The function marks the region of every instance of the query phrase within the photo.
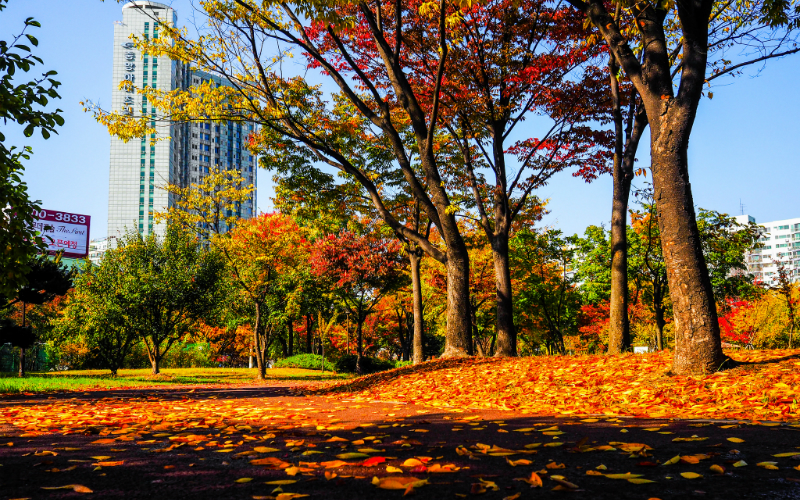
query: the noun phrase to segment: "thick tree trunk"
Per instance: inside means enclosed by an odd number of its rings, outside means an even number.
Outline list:
[[[469,299],[470,295],[469,278],[469,258],[466,247],[459,237],[457,242],[452,242],[448,245],[447,258],[447,321],[445,339],[445,347],[442,357],[446,358],[471,356],[473,352],[471,339],[472,333]]]
[[[416,252],[409,252],[409,257],[411,270],[412,286],[412,300],[413,320],[414,324],[413,331],[413,361],[415,365],[424,362],[423,340],[424,326],[422,294],[422,289],[420,271],[420,267],[422,256]]]
[[[151,360],[151,364],[152,374],[156,375],[160,373],[159,361],[160,361],[157,357],[153,357]]]
[[[689,111],[676,106],[671,110],[666,102],[657,127],[651,118],[651,152],[654,189],[654,199],[659,215],[658,219],[670,293],[672,298],[675,327],[675,354],[673,360],[673,371],[678,374],[699,374],[712,372],[720,368],[726,359],[721,348],[720,332],[714,298],[706,264],[702,251],[688,172],[687,151],[693,116]]]
[[[25,350],[24,348],[20,348],[19,359],[19,364],[18,377],[23,377],[25,373],[24,364],[25,366]]]
[[[510,273],[509,258],[509,244],[508,235],[502,232],[494,237],[492,244],[494,266],[496,281],[496,350],[494,356],[517,356],[517,340],[513,316],[513,293]]]
[[[613,180],[613,197],[611,227],[611,285],[610,308],[610,328],[608,353],[619,353],[626,352],[630,347],[630,328],[628,314],[628,286],[627,273],[628,269],[627,232],[627,217],[631,178],[625,174],[622,168],[622,162],[615,162],[615,168]],[[620,163],[618,169],[616,163]]]

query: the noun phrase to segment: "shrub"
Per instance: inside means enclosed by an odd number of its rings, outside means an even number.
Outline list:
[[[362,359],[362,369],[364,374],[373,373],[393,369],[400,366],[404,366],[412,362],[385,360],[364,356]],[[338,373],[356,373],[356,366],[357,356],[352,354],[347,354],[341,356],[336,362],[335,368]]]
[[[273,366],[277,368],[298,368],[319,370],[322,366],[322,356],[318,355],[305,353],[296,355],[277,361]],[[325,370],[334,371],[335,367],[333,363],[331,363],[329,359],[326,359],[324,364]],[[340,371],[337,368],[336,371]]]

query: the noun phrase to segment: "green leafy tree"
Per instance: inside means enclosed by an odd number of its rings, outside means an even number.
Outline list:
[[[525,229],[520,231],[512,240],[511,251],[515,272],[515,279],[519,284],[519,291],[515,297],[521,317],[519,323],[528,327],[531,332],[531,344],[543,346],[547,353],[565,353],[564,336],[575,333],[577,313],[580,305],[580,296],[577,289],[576,258],[575,244],[572,238],[565,238],[561,231],[550,229],[540,232]]]
[[[19,356],[19,376],[23,377],[25,368],[25,352],[36,340],[36,335],[26,317],[29,305],[43,305],[64,294],[71,288],[73,272],[61,263],[59,254],[53,260],[44,254],[30,259],[24,279],[25,284],[16,289],[11,300],[7,300],[0,308],[6,309],[16,305],[21,309],[21,320],[15,324],[7,322],[0,329],[0,344],[8,342],[20,349]]]
[[[65,308],[57,323],[56,333],[60,340],[77,339],[87,347],[91,355],[115,375],[139,339],[139,331],[135,322],[129,317],[130,299],[122,292],[126,275],[124,248],[112,248],[107,251],[98,267],[88,262],[82,268],[75,281],[74,290],[69,294]]]
[[[163,238],[155,235],[142,236],[138,233],[130,233],[118,240],[118,248],[111,250],[114,260],[118,260],[121,276],[113,281],[102,285],[116,290],[116,300],[121,301],[113,306],[124,310],[124,316],[115,316],[119,322],[126,321],[136,330],[138,337],[145,345],[152,368],[152,374],[158,374],[161,361],[172,346],[184,338],[196,321],[212,315],[219,302],[220,289],[219,284],[223,274],[223,261],[217,253],[204,249],[196,237],[170,227]]]
[[[26,185],[22,179],[24,168],[21,160],[28,160],[32,151],[28,146],[21,149],[7,145],[5,135],[0,130],[0,270],[0,295],[12,295],[17,288],[25,283],[25,277],[32,257],[46,248],[45,242],[34,227],[34,213],[39,210],[38,202],[30,200]],[[52,78],[57,72],[49,70],[38,77],[22,83],[18,78],[29,72],[38,64],[43,64],[42,59],[34,55],[30,46],[38,46],[37,38],[26,32],[31,28],[41,27],[33,18],[26,18],[23,30],[9,41],[0,40],[0,117],[5,127],[10,121],[24,127],[23,133],[28,138],[38,129],[46,140],[64,122],[59,109],[51,112],[44,111],[50,100],[60,98],[57,92],[60,83]],[[8,0],[0,0],[0,20],[3,11],[7,6]]]

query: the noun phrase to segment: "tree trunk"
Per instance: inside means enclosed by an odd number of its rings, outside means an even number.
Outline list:
[[[288,341],[287,339],[288,347],[288,355],[289,357],[293,356],[294,336],[294,330],[293,321],[291,318],[288,322]]]
[[[675,354],[673,360],[673,371],[678,374],[703,374],[718,370],[727,359],[722,351],[719,326],[713,293],[705,260],[702,251],[688,172],[687,149],[694,114],[676,105],[672,110],[666,102],[657,127],[651,118],[651,152],[654,187],[654,200],[659,214],[658,219],[670,293],[672,298],[675,327]]]
[[[306,315],[306,353],[312,353],[312,339],[311,322],[310,315]]]
[[[356,372],[359,376],[363,374],[362,356],[363,358],[363,347],[362,343],[363,339],[362,334],[362,327],[363,323],[362,314],[360,310],[358,311],[357,328],[356,335],[357,349]]]
[[[479,336],[478,324],[475,305],[470,302],[470,310],[472,329],[473,334],[472,337],[473,352],[478,354],[478,356],[482,357],[486,356],[479,341],[477,340]]]
[[[258,372],[258,380],[265,380],[265,366],[263,352],[261,344],[260,325],[260,304],[255,304],[255,321],[253,327],[253,343],[255,346],[255,350]]]
[[[508,234],[501,232],[493,238],[492,245],[496,284],[496,350],[494,355],[498,357],[517,355],[517,341],[515,327],[513,319],[513,293],[510,273],[509,258],[509,245]]]
[[[25,349],[21,347],[20,348],[18,377],[23,377],[25,373]],[[24,328],[26,325],[26,304],[23,300],[22,305],[22,327]]]
[[[161,361],[156,357],[155,356],[151,359],[151,363],[152,375],[156,375],[160,373],[159,361]]]
[[[469,297],[470,299],[469,274],[469,257],[463,241],[459,237],[459,241],[448,244],[447,255],[447,321],[445,337],[445,348],[441,357],[445,358],[470,356],[473,354],[471,338],[472,334]]]
[[[407,361],[410,348],[407,344],[404,324],[404,319],[405,315],[402,307],[400,310],[396,309],[398,326],[398,337],[401,347],[401,358],[403,361]]]
[[[420,266],[422,258],[422,254],[415,252],[409,252],[409,257],[411,270],[412,286],[413,331],[413,361],[415,365],[424,362],[423,340],[424,326],[422,294],[422,289],[420,273]]]
[[[628,269],[627,228],[628,203],[631,181],[630,177],[626,176],[621,166],[617,169],[616,160],[613,181],[613,199],[611,225],[611,281],[609,353],[619,353],[626,352],[630,347],[630,328],[628,314],[628,286],[627,273]]]

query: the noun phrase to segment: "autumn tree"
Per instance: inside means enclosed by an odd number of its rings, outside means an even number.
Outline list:
[[[241,218],[241,205],[253,196],[255,188],[247,184],[239,171],[233,170],[222,170],[213,166],[209,173],[202,177],[200,183],[184,187],[178,184],[168,184],[165,188],[175,201],[166,212],[155,214],[156,221],[163,221],[197,234],[208,241],[212,236],[220,234],[234,227]]]
[[[23,127],[24,137],[30,137],[38,130],[44,139],[48,139],[64,122],[60,109],[45,111],[51,99],[59,99],[58,88],[61,84],[53,78],[57,73],[51,70],[27,81],[22,80],[38,65],[44,64],[42,59],[33,53],[31,46],[38,47],[38,39],[29,31],[42,25],[30,16],[25,21],[21,32],[7,40],[0,40],[0,119],[5,127],[15,123]],[[24,285],[26,273],[30,270],[30,264],[37,254],[45,250],[47,245],[34,225],[36,212],[40,209],[38,202],[29,198],[26,185],[22,178],[24,167],[21,161],[29,159],[32,150],[28,147],[20,148],[8,145],[4,134],[0,131],[0,270],[0,297],[13,295],[19,286]],[[8,0],[0,0],[0,17],[7,6]]]
[[[356,322],[356,337],[357,355],[356,370],[359,374],[363,373],[363,326],[366,319],[381,299],[406,284],[406,278],[403,269],[399,243],[395,240],[390,240],[375,234],[358,235],[350,231],[343,231],[336,235],[330,235],[319,240],[315,244],[311,259],[312,271],[319,276],[324,276],[331,280],[337,293]]]
[[[450,57],[459,63],[447,66],[442,102],[443,114],[452,118],[443,124],[460,151],[463,167],[457,176],[470,200],[492,252],[496,284],[495,298],[497,341],[496,356],[515,356],[517,352],[513,307],[513,294],[509,261],[509,239],[517,219],[536,216],[538,201],[533,194],[559,172],[572,168],[574,175],[590,180],[606,170],[610,143],[608,134],[586,125],[590,122],[604,122],[608,119],[600,82],[603,73],[591,64],[599,48],[575,43],[586,36],[582,20],[572,9],[543,1],[515,2],[511,0],[489,0],[463,10],[458,22],[452,25]],[[420,47],[410,46],[424,71],[417,72],[415,82],[420,86],[431,85],[437,48],[430,37],[420,36],[414,39]]]
[[[439,4],[364,2],[331,6],[307,2],[260,4],[247,0],[230,0],[202,5],[209,20],[207,33],[196,42],[187,39],[185,32],[165,25],[159,39],[137,40],[137,47],[144,52],[169,56],[226,79],[232,85],[213,88],[207,83],[183,92],[146,88],[139,91],[169,119],[251,120],[261,125],[260,132],[251,136],[250,148],[257,153],[274,146],[314,159],[314,167],[325,164],[349,175],[358,183],[385,223],[448,268],[447,357],[471,354],[469,344],[470,320],[468,298],[468,253],[457,223],[457,210],[435,151],[440,112],[439,99],[444,68],[448,63],[447,18],[458,18],[460,5],[442,0]],[[362,160],[362,151],[349,149],[352,129],[364,130],[368,140],[388,144],[394,157],[391,166],[394,176],[413,197],[441,236],[443,248],[433,245],[426,236],[401,223],[385,202],[385,187],[376,182],[370,164]],[[411,64],[404,55],[403,47],[413,34],[404,19],[430,15],[439,19],[436,36],[442,49],[437,65],[437,81],[431,88],[417,89],[410,83]],[[150,134],[150,117],[130,117],[95,109],[97,118],[123,140]],[[283,60],[294,51],[337,90],[330,97],[307,79],[284,72]]]
[[[235,291],[235,302],[249,315],[258,370],[260,380],[266,377],[267,352],[284,322],[286,312],[299,301],[302,290],[297,288],[295,274],[301,271],[308,259],[309,245],[300,227],[290,217],[277,213],[265,213],[237,224],[231,231],[215,238],[212,245],[220,249],[227,263],[229,280]]]
[[[677,373],[703,373],[719,369],[727,359],[722,353],[714,296],[703,257],[689,181],[687,152],[689,138],[705,84],[711,77],[735,71],[740,66],[714,67],[709,56],[709,43],[714,39],[712,29],[716,19],[727,19],[723,16],[715,17],[715,6],[733,4],[708,0],[673,4],[643,2],[630,7],[635,22],[628,30],[611,14],[600,0],[567,0],[571,5],[585,14],[605,42],[615,61],[630,81],[640,99],[651,131],[651,167],[660,216],[659,221],[669,282],[673,291],[676,325],[676,353],[673,359],[673,370]],[[746,12],[753,12],[766,31],[783,27],[796,28],[800,10],[785,3],[766,0],[755,4],[740,4]],[[791,51],[776,52],[773,45],[766,47],[766,54],[753,61],[787,54]],[[738,39],[727,39],[730,29],[721,28],[721,46],[725,47]],[[734,36],[758,41],[758,32]],[[639,47],[632,39],[630,32],[639,34]],[[786,39],[778,35],[774,40]]]

